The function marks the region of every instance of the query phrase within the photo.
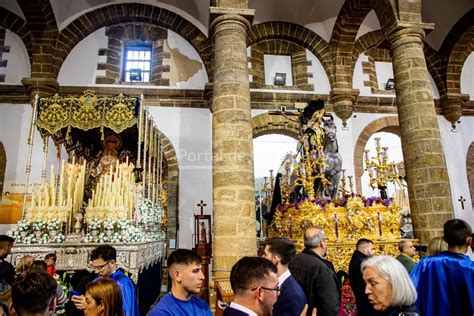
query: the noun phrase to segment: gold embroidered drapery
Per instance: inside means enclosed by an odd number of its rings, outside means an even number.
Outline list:
[[[108,128],[118,134],[137,123],[137,112],[138,99],[134,97],[127,97],[122,94],[112,97],[97,97],[92,90],[86,90],[81,97],[62,97],[57,94],[48,98],[40,99],[38,115],[35,122],[38,127],[45,130],[51,134],[54,134],[64,128],[70,129],[75,128],[83,130],[89,130],[95,128],[100,128],[102,132],[104,128]]]

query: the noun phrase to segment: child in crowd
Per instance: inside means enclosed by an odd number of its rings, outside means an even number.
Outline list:
[[[50,253],[46,255],[44,261],[46,262],[47,266],[47,270],[48,274],[54,277],[54,276],[56,273],[56,267],[55,265],[57,257],[55,253]]]

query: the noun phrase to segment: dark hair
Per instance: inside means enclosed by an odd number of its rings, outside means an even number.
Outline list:
[[[94,260],[101,258],[105,261],[116,260],[116,249],[110,245],[101,245],[92,250],[90,257],[91,257],[91,261]]]
[[[45,261],[41,260],[35,260],[32,264],[29,270],[32,271],[47,271],[47,265]]]
[[[56,280],[44,271],[32,271],[19,276],[12,285],[12,305],[18,315],[31,314],[37,314],[44,313],[54,297],[56,293],[57,284]]]
[[[403,240],[399,242],[398,246],[398,250],[401,252],[403,252],[406,246],[407,242],[406,240]]]
[[[122,293],[120,288],[116,282],[109,278],[98,278],[97,280],[90,282],[86,285],[86,293],[89,293],[95,301],[97,305],[103,304],[104,310],[104,316],[120,316],[124,315],[123,310],[123,302]]]
[[[13,244],[15,240],[15,239],[7,235],[0,235],[0,249],[6,248],[5,247]]]
[[[466,246],[466,239],[472,235],[472,229],[468,223],[461,219],[452,219],[447,221],[444,225],[443,229],[444,233],[444,240],[447,242],[448,246]]]
[[[167,260],[167,265],[170,269],[172,265],[177,264],[184,264],[189,265],[195,263],[201,263],[202,260],[200,256],[194,251],[187,249],[176,249],[176,250],[172,252],[169,256]]]
[[[270,252],[274,255],[280,256],[282,266],[283,265],[287,265],[296,254],[296,249],[295,245],[292,240],[285,237],[272,237],[267,240],[266,243]]]
[[[55,262],[53,263],[56,263],[57,257],[55,253],[49,253],[45,256],[45,260],[51,259]]]
[[[255,282],[263,280],[272,272],[276,274],[277,272],[277,267],[270,261],[264,258],[258,257],[243,257],[233,266],[231,271],[230,278],[231,287],[233,291],[237,294],[242,291],[249,289],[253,286]]]
[[[356,249],[359,250],[359,248],[368,244],[373,244],[373,241],[369,240],[371,239],[364,238],[362,238],[358,240],[356,244]]]

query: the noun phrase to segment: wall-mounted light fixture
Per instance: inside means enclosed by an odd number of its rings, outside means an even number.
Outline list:
[[[388,90],[394,90],[395,88],[395,80],[393,78],[389,78],[385,86],[385,89]]]
[[[284,86],[286,83],[286,73],[275,73],[274,81],[274,85]]]

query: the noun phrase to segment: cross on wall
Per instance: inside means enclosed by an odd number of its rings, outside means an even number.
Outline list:
[[[461,204],[462,210],[466,209],[464,207],[464,202],[466,202],[466,199],[461,195],[459,199],[458,200]]]

